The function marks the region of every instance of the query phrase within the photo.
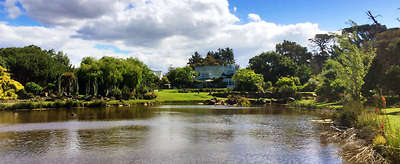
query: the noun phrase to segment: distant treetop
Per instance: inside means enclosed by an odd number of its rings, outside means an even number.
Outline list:
[[[189,58],[189,62],[187,64],[192,67],[201,66],[209,66],[222,65],[235,64],[234,56],[233,51],[231,48],[227,48],[223,49],[219,49],[216,51],[209,51],[206,56],[206,57],[203,58],[198,52],[196,52]]]

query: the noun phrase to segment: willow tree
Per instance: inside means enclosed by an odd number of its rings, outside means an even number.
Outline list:
[[[376,49],[373,47],[371,42],[364,42],[364,46],[360,47],[352,42],[353,40],[357,38],[355,34],[346,35],[338,36],[339,40],[340,50],[338,60],[331,61],[334,63],[335,69],[337,73],[337,78],[342,81],[345,89],[345,93],[348,97],[350,101],[360,102],[362,98],[361,91],[364,84],[364,78],[367,74],[373,60],[376,55]]]
[[[73,95],[78,95],[79,89],[78,81],[77,78],[73,72],[66,72],[60,76],[58,81],[59,95],[61,95],[65,92],[68,96]]]
[[[103,82],[102,81],[102,71],[100,70],[99,61],[92,57],[86,57],[82,59],[82,60],[80,68],[77,71],[77,75],[79,78],[83,83],[81,83],[84,89],[85,95],[87,96],[91,95],[95,97],[97,96],[98,92],[99,83]]]
[[[0,66],[0,86],[1,84],[0,91],[0,98],[1,100],[16,99],[18,98],[18,95],[15,93],[17,92],[25,88],[24,87],[24,86],[19,83],[19,82],[12,79],[11,80],[10,74],[6,71],[8,70]]]

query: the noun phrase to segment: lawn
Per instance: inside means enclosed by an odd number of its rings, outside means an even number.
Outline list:
[[[214,97],[205,92],[195,93],[179,93],[178,90],[174,89],[166,89],[168,90],[163,90],[156,93],[157,95],[156,101],[159,102],[163,103],[164,102],[196,102],[208,100]]]
[[[399,115],[400,117],[400,108],[386,108],[388,109],[384,109],[383,111],[385,114],[394,115]]]
[[[383,113],[385,113],[384,118],[388,120],[388,124],[391,130],[398,131],[400,131],[400,108],[388,108],[383,110]]]

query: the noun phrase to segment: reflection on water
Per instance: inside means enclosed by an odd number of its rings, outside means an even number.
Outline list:
[[[301,113],[280,107],[270,107],[246,108],[215,106],[162,106],[152,108],[142,107],[120,108],[82,109],[64,109],[39,111],[0,112],[0,163],[140,163],[343,163],[337,155],[338,148],[334,145],[324,143],[320,140],[319,133],[322,126],[311,121],[319,118],[309,113]]]

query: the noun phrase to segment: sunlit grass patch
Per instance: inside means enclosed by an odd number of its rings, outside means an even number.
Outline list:
[[[167,102],[192,101],[204,101],[213,98],[213,96],[209,95],[210,94],[204,92],[196,93],[179,93],[178,90],[174,89],[170,90],[163,90],[159,92],[157,92],[157,96],[156,101],[159,102]]]

